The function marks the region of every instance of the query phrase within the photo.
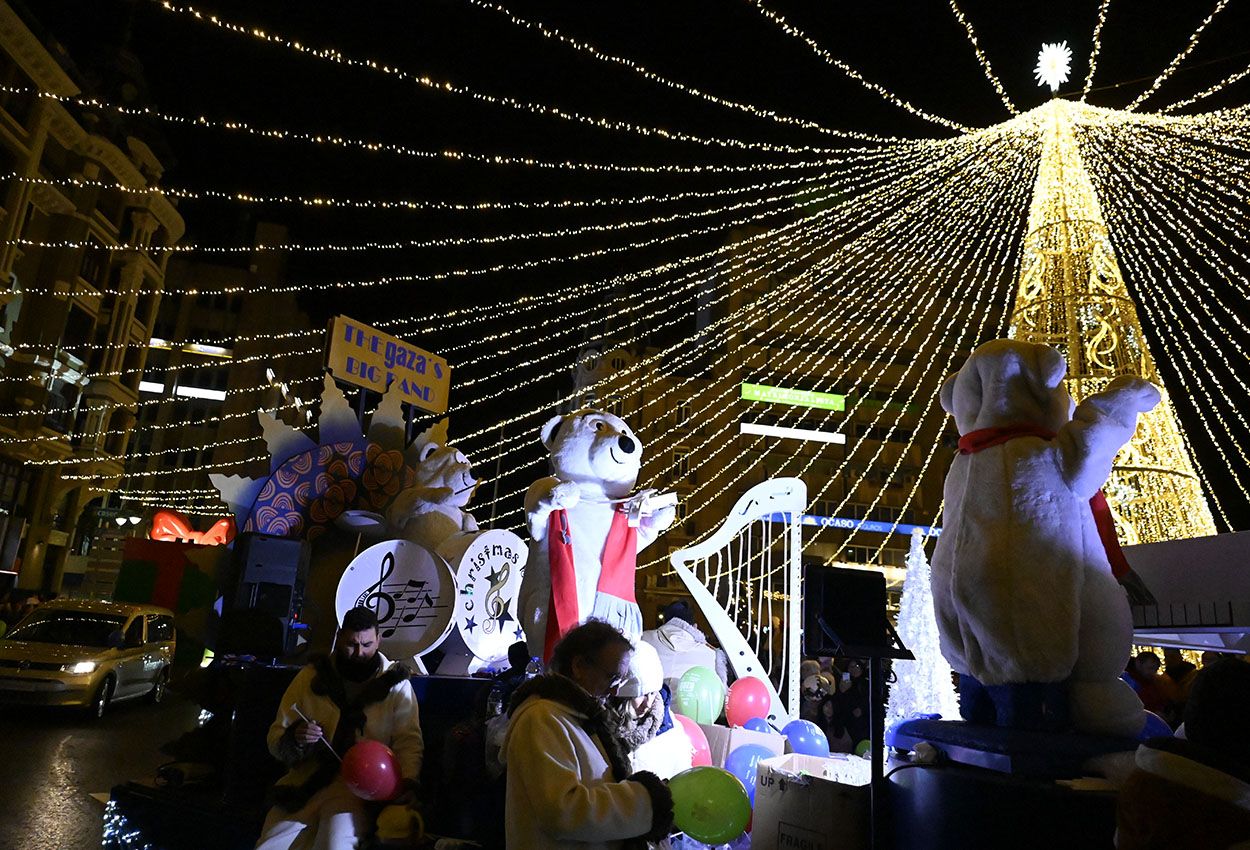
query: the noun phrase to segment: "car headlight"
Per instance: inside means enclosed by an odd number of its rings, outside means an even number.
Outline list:
[[[63,665],[62,671],[72,674],[90,674],[96,669],[97,665],[95,661],[84,661],[71,664]]]

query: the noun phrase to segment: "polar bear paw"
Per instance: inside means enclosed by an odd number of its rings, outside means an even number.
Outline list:
[[[560,482],[552,488],[546,500],[552,510],[570,509],[576,506],[581,500],[581,492],[576,482]]]

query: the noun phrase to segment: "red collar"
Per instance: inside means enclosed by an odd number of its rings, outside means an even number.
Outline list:
[[[1015,424],[974,430],[959,438],[958,445],[960,453],[966,455],[975,453],[1018,437],[1027,436],[1039,437],[1046,440],[1052,440],[1057,436],[1055,432],[1042,426],[1029,423],[1017,423]]]
[[[958,444],[960,453],[964,455],[973,454],[1018,437],[1028,436],[1039,437],[1048,441],[1057,437],[1055,432],[1038,425],[1027,423],[1017,423],[1010,425],[975,430],[960,437]],[[1096,528],[1114,576],[1121,580],[1130,570],[1130,566],[1119,545],[1112,516],[1103,491],[1099,490],[1090,500],[1090,506]]]

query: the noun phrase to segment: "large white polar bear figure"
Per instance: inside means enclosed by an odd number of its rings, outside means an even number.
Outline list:
[[[651,512],[637,510],[641,496],[629,498],[640,470],[643,445],[621,418],[599,410],[583,409],[548,420],[541,429],[541,442],[549,449],[551,475],[533,483],[524,497],[528,528],[532,543],[520,593],[523,625],[532,655],[548,659],[556,641],[570,628],[590,618],[605,620],[634,640],[644,628],[634,592],[637,553],[653,542],[673,521],[676,509],[670,505]]]
[[[1061,354],[1049,346],[999,339],[981,345],[940,390],[941,406],[956,419],[961,446],[946,478],[943,529],[932,560],[932,587],[942,652],[961,677],[961,714],[975,722],[1036,729],[1072,727],[1083,732],[1134,737],[1147,721],[1143,707],[1131,688],[1119,679],[1131,650],[1132,627],[1129,602],[1110,565],[1126,570],[1100,489],[1120,448],[1132,438],[1139,414],[1153,409],[1161,393],[1148,381],[1121,375],[1075,407],[1063,384],[1067,366]]]

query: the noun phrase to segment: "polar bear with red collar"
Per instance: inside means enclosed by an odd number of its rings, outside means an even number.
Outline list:
[[[524,497],[528,528],[532,543],[520,595],[523,624],[532,655],[548,658],[555,642],[572,627],[590,618],[607,621],[633,640],[641,634],[643,625],[634,590],[637,553],[653,542],[675,519],[675,506],[669,503],[651,511],[647,503],[652,490],[630,497],[640,470],[643,444],[621,418],[600,410],[584,409],[547,420],[540,432],[541,443],[549,450],[551,475],[533,483]]]
[[[1131,650],[1132,621],[1124,587],[1137,580],[1120,552],[1102,490],[1118,450],[1133,437],[1139,415],[1153,409],[1161,398],[1157,387],[1137,377],[1119,376],[1075,406],[1063,383],[1067,366],[1060,352],[1046,345],[997,339],[980,346],[940,390],[941,407],[954,416],[960,435],[960,449],[946,478],[943,529],[932,560],[932,589],[943,655],[961,676],[961,712],[968,720],[1006,726],[1057,730],[1069,725],[1083,732],[1135,737],[1147,719],[1137,695],[1119,678]]]

